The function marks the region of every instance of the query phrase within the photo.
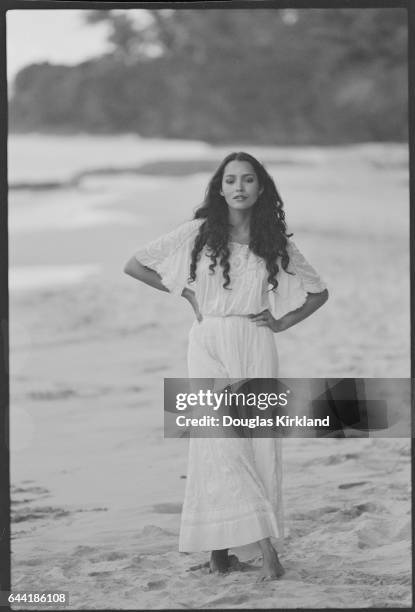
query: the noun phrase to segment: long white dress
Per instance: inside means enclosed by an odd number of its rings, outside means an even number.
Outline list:
[[[278,376],[278,356],[273,332],[269,328],[256,326],[247,316],[268,309],[276,319],[300,307],[305,301],[308,293],[318,293],[326,288],[325,283],[305,259],[290,239],[288,246],[290,276],[279,264],[277,291],[269,291],[265,262],[251,251],[248,245],[230,242],[230,273],[231,283],[227,289],[223,288],[224,280],[221,265],[217,265],[213,274],[209,270],[210,260],[205,247],[197,266],[195,282],[189,283],[191,252],[202,220],[192,220],[145,246],[135,254],[137,261],[161,274],[163,284],[173,293],[179,295],[186,286],[195,292],[203,320],[195,322],[190,330],[188,352],[188,372],[190,378],[224,379],[269,378]],[[284,531],[283,518],[281,439],[276,438],[191,438],[189,444],[188,470],[179,541],[179,550],[185,552],[207,551],[242,546],[270,536],[278,551],[282,548]]]

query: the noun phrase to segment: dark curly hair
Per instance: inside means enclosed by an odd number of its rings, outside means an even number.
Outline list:
[[[208,267],[213,274],[219,258],[219,264],[223,268],[224,288],[228,288],[230,283],[229,242],[229,218],[228,207],[224,198],[220,193],[224,171],[227,164],[233,160],[250,162],[257,176],[261,192],[256,202],[253,206],[250,222],[250,240],[249,247],[253,253],[264,259],[268,273],[268,283],[272,285],[272,290],[276,289],[278,285],[277,276],[279,269],[276,258],[281,257],[281,265],[286,271],[289,261],[287,250],[287,239],[294,234],[287,234],[283,203],[273,180],[261,163],[252,156],[244,152],[233,152],[223,160],[208,184],[203,204],[197,209],[194,215],[194,219],[206,219],[201,225],[192,250],[191,259],[189,282],[194,282],[196,278],[196,271],[203,247],[207,245],[211,263]]]

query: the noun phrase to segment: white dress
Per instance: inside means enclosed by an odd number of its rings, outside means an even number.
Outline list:
[[[204,248],[197,266],[195,282],[189,283],[191,252],[202,220],[193,220],[143,247],[135,255],[140,263],[159,272],[164,285],[174,294],[180,295],[185,286],[195,292],[203,319],[200,323],[195,321],[189,333],[188,362],[189,378],[227,379],[270,378],[278,376],[278,356],[273,332],[268,327],[258,327],[246,316],[268,309],[276,319],[300,307],[305,301],[308,293],[318,293],[325,289],[326,285],[297,249],[293,241],[289,240],[288,249],[290,275],[279,266],[277,291],[269,291],[268,274],[263,260],[251,252],[248,245],[230,242],[230,285],[224,290],[222,268],[218,263],[213,275],[209,270],[210,260]],[[180,529],[179,550],[185,552],[207,551],[242,546],[270,536],[277,550],[281,550],[284,532],[283,521],[281,439],[275,438],[212,438],[190,438],[186,489]]]

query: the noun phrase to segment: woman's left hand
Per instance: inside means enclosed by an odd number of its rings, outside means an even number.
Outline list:
[[[181,295],[190,303],[196,316],[196,318],[199,323],[203,320],[203,316],[200,312],[198,303],[195,296],[195,292],[187,288],[184,288]]]
[[[274,332],[283,331],[283,327],[280,322],[281,321],[274,318],[268,309],[267,309],[257,314],[252,314],[248,316],[257,326],[268,327]]]
[[[326,289],[318,293],[307,293],[307,297],[302,306],[284,315],[283,317],[276,319],[272,316],[269,310],[267,309],[257,314],[247,315],[251,320],[255,322],[257,326],[263,326],[268,327],[274,332],[282,332],[294,325],[295,325],[309,316],[324,304],[328,298],[328,291]]]

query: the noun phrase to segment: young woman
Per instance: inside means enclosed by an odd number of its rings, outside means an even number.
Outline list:
[[[306,261],[287,234],[283,204],[272,178],[258,161],[246,152],[229,154],[222,162],[209,183],[203,205],[196,211],[194,219],[139,250],[126,264],[124,272],[149,285],[185,297],[192,305],[196,318],[189,335],[188,362],[189,378],[206,378],[208,388],[215,379],[272,378],[278,376],[278,358],[274,336],[308,317],[327,300],[328,294],[324,282]],[[284,573],[277,554],[283,539],[281,440],[273,438],[190,437],[188,471],[181,524],[179,549],[184,552],[211,551],[210,566],[212,571],[225,572],[231,567],[228,549],[257,542],[262,553],[263,561],[260,579],[276,579]]]

